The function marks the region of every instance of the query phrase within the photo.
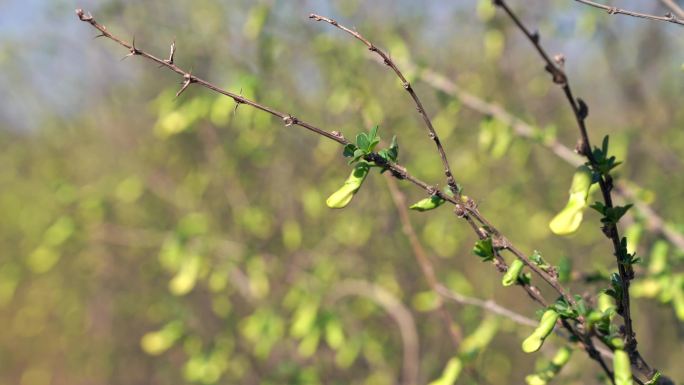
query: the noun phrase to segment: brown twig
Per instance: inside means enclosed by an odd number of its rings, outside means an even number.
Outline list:
[[[586,104],[580,99],[575,98],[569,83],[568,78],[562,67],[563,59],[559,57],[555,61],[551,59],[539,42],[539,35],[530,31],[510,8],[504,0],[494,0],[494,4],[501,7],[532,44],[545,63],[545,68],[552,76],[553,82],[561,86],[575,117],[580,133],[580,140],[577,147],[577,151],[586,157],[593,169],[597,169],[598,163],[593,154],[585,122],[588,112]],[[650,379],[655,375],[656,371],[650,368],[637,350],[637,343],[632,324],[629,291],[629,285],[634,276],[632,265],[621,260],[621,240],[617,226],[613,224],[606,224],[603,229],[605,235],[611,240],[617,261],[618,269],[621,280],[621,302],[619,308],[619,312],[624,321],[625,345],[633,365],[641,373]],[[604,203],[607,208],[613,208],[612,196],[613,182],[609,174],[600,174],[598,182],[603,196]]]
[[[418,385],[419,381],[419,339],[415,323],[412,315],[409,309],[390,292],[380,286],[367,281],[357,280],[349,280],[337,283],[331,292],[330,301],[335,302],[347,296],[361,296],[367,298],[382,307],[394,320],[399,328],[403,346],[403,359],[402,384],[407,385]]]
[[[672,13],[669,12],[662,16],[658,16],[654,15],[631,11],[603,4],[588,0],[575,0],[576,2],[603,10],[612,15],[619,14],[640,18],[648,19],[651,20],[668,22],[680,25],[684,25],[684,19],[679,18]],[[661,0],[668,6],[672,5],[677,6],[671,0]],[[682,17],[680,13],[680,17]]]
[[[327,17],[315,14],[310,14],[308,18],[318,21],[324,21],[348,33],[366,45],[370,51],[375,53],[380,56],[384,63],[395,73],[402,83],[403,88],[409,93],[413,101],[427,128],[429,137],[433,140],[440,156],[444,168],[444,172],[447,180],[447,184],[454,194],[459,195],[459,189],[452,173],[445,151],[429,117],[420,99],[409,82],[391,58],[382,50],[373,44],[359,33],[338,23],[337,21]]]

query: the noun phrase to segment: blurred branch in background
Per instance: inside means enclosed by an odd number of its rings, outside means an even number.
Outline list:
[[[662,0],[662,2],[673,10],[679,17],[679,18],[672,13],[668,13],[663,16],[659,16],[627,10],[603,4],[588,0],[575,0],[576,2],[607,11],[610,15],[618,14],[658,21],[668,22],[680,25],[684,25],[684,20],[682,17],[681,9],[671,0]]]
[[[679,17],[684,19],[684,9],[681,8],[675,1],[676,0],[661,0],[661,2]]]
[[[419,343],[419,338],[414,320],[410,310],[389,291],[378,285],[366,281],[354,280],[347,280],[336,284],[332,289],[328,299],[333,303],[347,296],[361,296],[369,299],[377,304],[385,310],[395,321],[399,329],[403,344],[403,366],[402,383],[406,385],[417,385],[419,382],[419,370],[418,363],[420,362]]]

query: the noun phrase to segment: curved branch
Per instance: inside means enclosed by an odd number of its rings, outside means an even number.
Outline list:
[[[383,308],[394,320],[399,328],[400,333],[403,345],[403,372],[402,377],[404,385],[417,385],[419,382],[419,375],[418,366],[420,361],[418,335],[415,323],[412,315],[409,309],[390,292],[379,285],[360,280],[346,280],[334,286],[330,299],[333,303],[346,296],[362,296],[374,302]]]

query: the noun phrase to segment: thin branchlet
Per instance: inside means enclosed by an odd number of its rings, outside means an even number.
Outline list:
[[[679,14],[677,8],[681,11],[681,9],[673,1],[664,1],[665,4],[672,9],[672,12],[668,12],[661,16],[649,14],[627,10],[612,6],[610,6],[589,0],[573,0],[579,3],[603,10],[612,15],[623,15],[657,21],[667,22],[679,25],[684,25],[684,16],[677,17],[673,12],[674,12]]]

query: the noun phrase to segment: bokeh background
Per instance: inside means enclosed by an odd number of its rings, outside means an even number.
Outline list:
[[[573,168],[543,146],[554,138],[572,149],[578,134],[562,93],[551,82],[529,44],[503,15],[494,13],[488,1],[229,1],[1,0],[0,13],[0,384],[390,384],[415,381],[402,377],[404,346],[394,315],[367,292],[380,289],[410,322],[418,337],[418,384],[438,379],[446,362],[456,354],[406,239],[384,178],[374,171],[348,209],[329,210],[324,199],[343,182],[350,170],[337,145],[297,127],[284,127],[281,121],[195,86],[176,99],[178,76],[139,58],[120,59],[128,52],[107,39],[92,39],[96,31],[73,15],[76,7],[91,11],[110,31],[163,58],[174,38],[177,45],[176,63],[203,78],[347,137],[378,124],[384,141],[397,134],[401,160],[415,176],[442,185],[441,165],[414,109],[396,78],[357,41],[326,25],[307,20],[310,12],[325,14],[356,28],[404,66],[441,136],[458,180],[487,216],[525,252],[540,251],[549,262],[572,267],[577,279],[567,284],[577,293],[595,295],[607,286],[605,278],[614,268],[614,256],[600,231],[598,215],[589,212],[578,234],[561,238],[550,233],[547,222],[564,206]],[[632,181],[639,200],[649,204],[675,231],[684,232],[684,188],[683,31],[679,26],[605,14],[568,0],[510,1],[528,24],[537,27],[550,53],[563,52],[574,89],[590,106],[589,126],[594,143],[610,133],[613,150],[625,163],[617,169],[620,177]],[[644,277],[652,251],[667,255],[668,290],[642,284],[633,312],[639,345],[647,360],[676,380],[683,381],[684,320],[677,317],[677,298],[683,302],[682,251],[651,229],[650,223],[636,211],[624,222],[630,234],[640,234],[636,251],[646,262],[637,271]],[[443,282],[458,293],[494,301],[534,319],[537,308],[519,289],[501,287],[499,274],[471,253],[475,235],[446,208],[409,215]],[[448,302],[447,309],[464,337],[486,321],[497,333],[469,362],[458,383],[518,384],[564,341],[556,337],[535,356],[522,353],[518,344],[532,330],[475,308]],[[437,72],[475,96],[499,104],[535,129],[535,139],[518,137],[508,125],[471,109],[452,94],[436,89],[421,77],[425,70]],[[578,351],[557,381],[566,384],[598,383],[599,368]],[[624,0],[613,5],[661,14],[667,11],[658,0]],[[399,186],[411,202],[425,195],[406,183]]]

